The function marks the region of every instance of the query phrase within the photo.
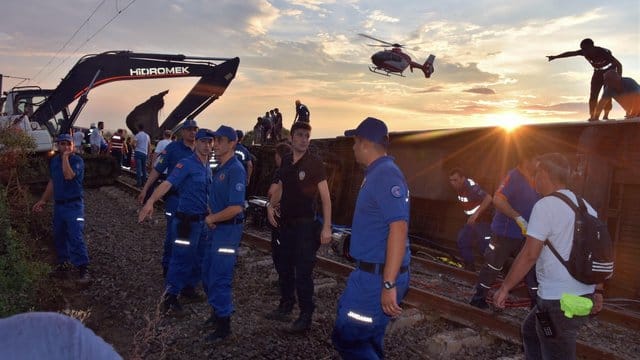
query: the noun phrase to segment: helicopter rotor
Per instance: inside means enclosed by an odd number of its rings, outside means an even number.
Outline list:
[[[370,46],[384,47],[391,46],[391,47],[400,48],[404,47],[404,45],[396,43],[392,43],[382,40],[376,38],[366,34],[360,33],[358,35],[365,37],[369,39],[377,41],[385,45],[370,44],[366,44]]]

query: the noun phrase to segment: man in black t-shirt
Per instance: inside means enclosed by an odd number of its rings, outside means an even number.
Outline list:
[[[580,50],[566,52],[553,56],[547,56],[549,62],[558,58],[563,58],[577,56],[583,56],[592,66],[594,70],[591,80],[590,96],[589,99],[590,120],[598,120],[595,117],[595,111],[598,100],[599,93],[604,83],[604,73],[608,70],[615,69],[621,77],[622,73],[622,65],[612,54],[610,50],[600,47],[595,46],[592,39],[586,38],[580,42]],[[604,114],[603,119],[608,119],[608,115],[613,106],[610,99],[604,106]]]
[[[308,152],[311,126],[304,122],[296,122],[291,129],[292,154],[283,157],[279,173],[280,179],[276,185],[267,208],[269,222],[280,229],[281,256],[280,263],[280,303],[277,309],[265,316],[269,319],[287,321],[293,309],[295,299],[294,290],[297,296],[300,314],[297,320],[286,331],[297,333],[303,332],[309,329],[315,307],[313,300],[314,287],[313,282],[313,271],[317,251],[320,245],[329,243],[331,239],[331,204],[326,174],[321,160]],[[319,194],[322,205],[322,225],[316,218],[315,203]],[[275,217],[274,207],[280,206],[280,222]]]

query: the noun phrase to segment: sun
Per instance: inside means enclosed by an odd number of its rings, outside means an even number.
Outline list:
[[[487,122],[502,127],[505,131],[509,132],[513,131],[520,126],[531,121],[526,117],[514,112],[505,112],[503,113],[498,113],[487,115]]]

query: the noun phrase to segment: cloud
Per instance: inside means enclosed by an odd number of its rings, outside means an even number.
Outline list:
[[[439,85],[437,86],[432,86],[427,89],[423,90],[416,91],[415,93],[432,93],[441,92],[446,88],[443,86],[439,86]]]
[[[472,93],[478,94],[489,95],[494,95],[495,93],[495,91],[489,88],[473,88],[464,90],[462,91]]]

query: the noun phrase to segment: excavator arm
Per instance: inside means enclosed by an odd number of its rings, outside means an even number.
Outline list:
[[[189,94],[163,124],[161,128],[171,128],[196,109],[204,107],[222,95],[235,76],[239,63],[239,58],[190,57],[183,55],[136,53],[128,51],[110,51],[105,53],[84,56],[76,64],[49,97],[37,108],[30,120],[47,127],[54,136],[60,133],[68,133],[78,117],[87,100],[87,93],[94,87],[114,81],[180,77],[197,77],[201,78]],[[71,115],[65,115],[64,109],[75,100],[79,100]],[[62,119],[56,119],[56,114],[63,113]]]

